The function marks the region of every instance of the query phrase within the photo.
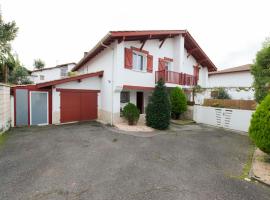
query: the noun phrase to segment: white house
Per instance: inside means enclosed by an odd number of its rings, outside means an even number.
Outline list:
[[[251,73],[251,64],[247,64],[241,66],[229,68],[223,70],[212,72],[209,73],[208,83],[210,88],[222,87],[226,89],[228,93],[231,97],[233,99],[254,100],[254,92],[253,83],[254,79],[252,74]]]
[[[197,84],[207,88],[208,82],[208,72],[216,71],[216,67],[190,34],[187,30],[157,30],[155,31],[111,31],[97,43],[97,45],[84,56],[72,70],[79,72],[77,76],[39,83],[35,85],[14,87],[13,91],[15,102],[15,125],[28,125],[56,123],[61,123],[93,119],[97,118],[111,124],[114,124],[122,121],[121,114],[121,109],[126,103],[131,102],[137,106],[141,114],[144,114],[149,98],[157,80],[163,77],[168,88],[178,86],[184,88],[189,88]]]
[[[63,64],[48,68],[38,69],[31,71],[31,73],[30,80],[34,82],[35,83],[39,83],[54,80],[59,79],[65,77],[67,77],[68,74],[76,64],[77,63],[65,63],[67,64]]]

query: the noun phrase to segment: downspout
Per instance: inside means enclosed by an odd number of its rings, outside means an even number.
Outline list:
[[[100,45],[111,50],[112,50],[113,55],[112,58],[112,64],[113,62],[112,68],[112,72],[111,77],[112,75],[111,82],[111,95],[112,99],[111,104],[111,120],[110,124],[111,126],[113,125],[114,117],[113,113],[114,109],[113,110],[114,102],[114,97],[113,93],[114,87],[114,48],[110,47],[111,46],[106,45],[102,42],[100,42]]]

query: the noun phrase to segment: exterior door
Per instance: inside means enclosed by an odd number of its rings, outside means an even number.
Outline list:
[[[143,92],[137,92],[137,96],[136,103],[138,109],[139,109],[141,115],[144,111],[143,107],[144,109],[143,96]]]
[[[47,125],[48,123],[48,92],[32,91],[30,93],[30,125]]]
[[[26,89],[16,89],[15,92],[16,97],[15,102],[16,114],[15,116],[16,126],[23,126],[28,125],[28,90]]]
[[[66,90],[67,91],[61,91],[60,101],[61,105],[60,118],[60,122],[63,123],[69,122],[80,121],[92,120],[97,118],[97,94],[96,92],[75,90],[70,91]]]

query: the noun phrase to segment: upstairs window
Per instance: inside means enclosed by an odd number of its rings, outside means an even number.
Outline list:
[[[147,56],[144,54],[140,52],[133,51],[132,57],[133,59],[133,69],[136,70],[141,71],[145,71],[146,73],[147,60]]]
[[[40,80],[44,80],[45,78],[45,76],[44,75],[40,75]]]
[[[172,67],[172,63],[169,61],[165,61],[165,69],[168,71],[173,71]]]
[[[66,77],[68,72],[68,67],[67,66],[65,67],[60,68],[60,76],[62,77]]]

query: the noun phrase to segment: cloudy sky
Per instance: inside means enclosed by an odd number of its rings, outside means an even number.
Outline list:
[[[255,56],[257,51],[266,37],[270,36],[269,16],[270,0],[264,0],[165,0],[161,1],[155,0],[138,0],[134,1],[122,0],[20,0],[1,0],[0,3],[3,17],[5,21],[15,20],[19,28],[18,36],[13,43],[13,48],[18,54],[21,61],[27,68],[32,69],[33,61],[36,58],[40,58],[45,61],[47,68],[59,64],[69,62],[78,62],[83,55],[83,52],[89,50],[110,30],[133,30],[166,29],[187,29],[219,69],[222,69],[252,62]]]

